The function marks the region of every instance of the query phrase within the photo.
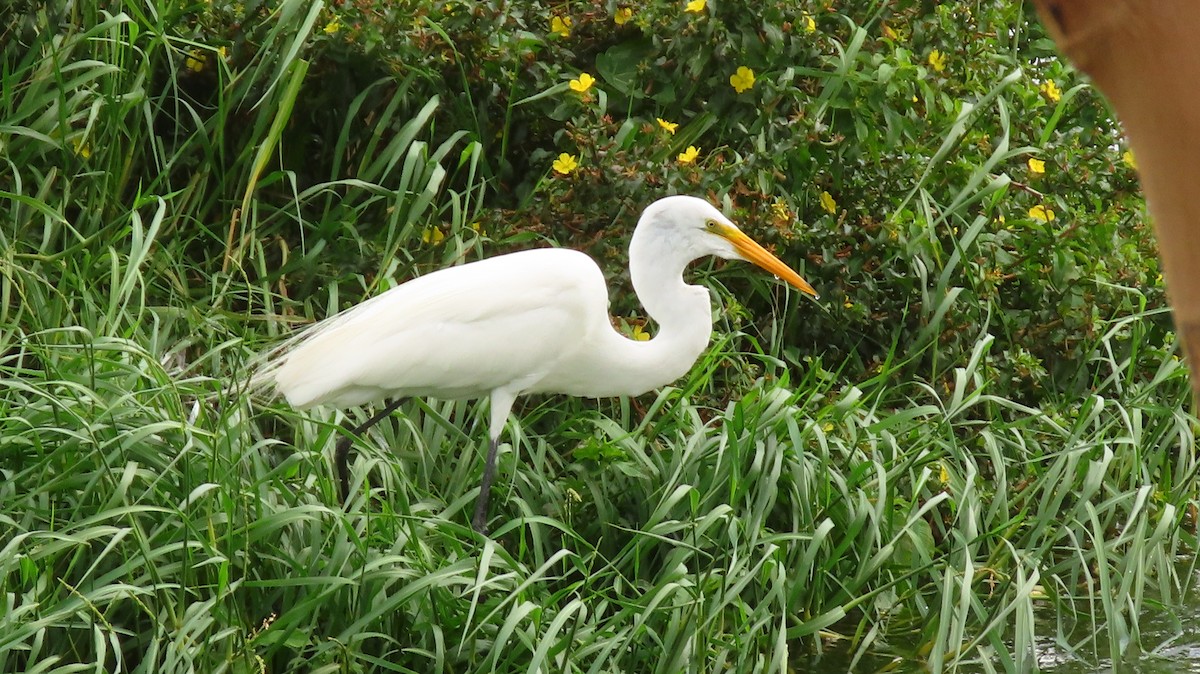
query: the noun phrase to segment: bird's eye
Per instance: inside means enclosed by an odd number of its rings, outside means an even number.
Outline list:
[[[705,224],[706,228],[710,230],[714,230],[718,227],[716,221],[712,220],[707,220]]]

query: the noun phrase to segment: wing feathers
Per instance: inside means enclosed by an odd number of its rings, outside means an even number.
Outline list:
[[[543,249],[506,255],[435,272],[397,287],[306,330],[294,347],[278,356],[273,372],[275,386],[296,408],[316,405],[353,406],[393,396],[426,395],[444,398],[477,397],[504,386],[527,388],[564,356],[581,343],[598,318],[607,324],[607,292],[600,269],[584,254],[562,249]]]

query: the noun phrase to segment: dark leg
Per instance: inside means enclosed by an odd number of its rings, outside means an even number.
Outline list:
[[[485,464],[480,493],[477,499],[475,512],[472,522],[473,529],[482,534],[487,535],[487,513],[491,487],[494,479],[499,441],[499,436],[490,440],[489,449]]]
[[[407,397],[401,397],[391,402],[382,410],[360,425],[348,431],[335,445],[335,459],[343,503],[349,498],[349,481],[348,452],[354,438],[370,428],[393,412],[406,401]]]

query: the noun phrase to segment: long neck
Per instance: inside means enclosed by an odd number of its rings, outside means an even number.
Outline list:
[[[630,246],[630,270],[633,287],[646,312],[658,326],[655,336],[647,341],[630,340],[611,329],[601,339],[605,347],[597,350],[603,360],[605,390],[597,393],[640,394],[673,382],[687,373],[709,343],[712,329],[711,300],[707,288],[685,284],[682,274],[692,257],[689,251],[680,249],[659,230],[640,226],[634,233]]]
[[[630,243],[630,269],[633,286],[646,311],[658,326],[657,335],[647,341],[631,340],[612,328],[606,314],[596,317],[597,323],[582,344],[528,391],[554,392],[593,397],[641,394],[671,383],[687,373],[708,344],[712,332],[711,301],[707,288],[685,284],[682,275],[688,263],[696,257],[696,252],[681,245],[659,226],[647,226],[645,213]]]
[[[681,353],[686,357],[688,368],[708,344],[712,326],[710,297],[707,289],[685,283],[682,276],[692,257],[686,252],[674,247],[659,231],[642,227],[635,231],[630,247],[630,274],[633,287],[646,312],[659,325],[659,334],[648,343],[660,349],[682,349]]]

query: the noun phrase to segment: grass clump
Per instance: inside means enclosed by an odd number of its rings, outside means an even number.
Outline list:
[[[1116,661],[1158,646],[1145,617],[1173,614],[1190,584],[1196,521],[1194,434],[1186,372],[1175,353],[1150,241],[1112,123],[1068,69],[1042,50],[1037,26],[1006,4],[936,8],[707,6],[699,12],[655,2],[602,31],[625,6],[559,11],[537,3],[412,5],[411,31],[383,30],[401,15],[303,2],[202,7],[29,3],[4,20],[4,85],[0,103],[0,348],[0,671],[779,671],[838,650],[849,668],[899,658],[931,668],[1033,669],[1046,649],[1090,662]],[[469,530],[487,409],[467,402],[413,401],[356,446],[353,498],[341,505],[329,458],[340,425],[369,411],[302,414],[240,391],[255,355],[298,326],[422,272],[495,252],[557,241],[593,251],[614,274],[615,310],[626,329],[650,331],[620,281],[622,241],[640,204],[671,190],[708,194],[807,270],[831,301],[800,306],[769,283],[717,267],[696,270],[720,302],[715,343],[684,381],[638,400],[530,399],[519,405],[500,459],[499,525],[490,540]],[[739,92],[728,80],[743,65],[756,81]],[[570,87],[584,71],[599,78],[582,92]],[[562,152],[577,158],[569,172],[551,168]]]

